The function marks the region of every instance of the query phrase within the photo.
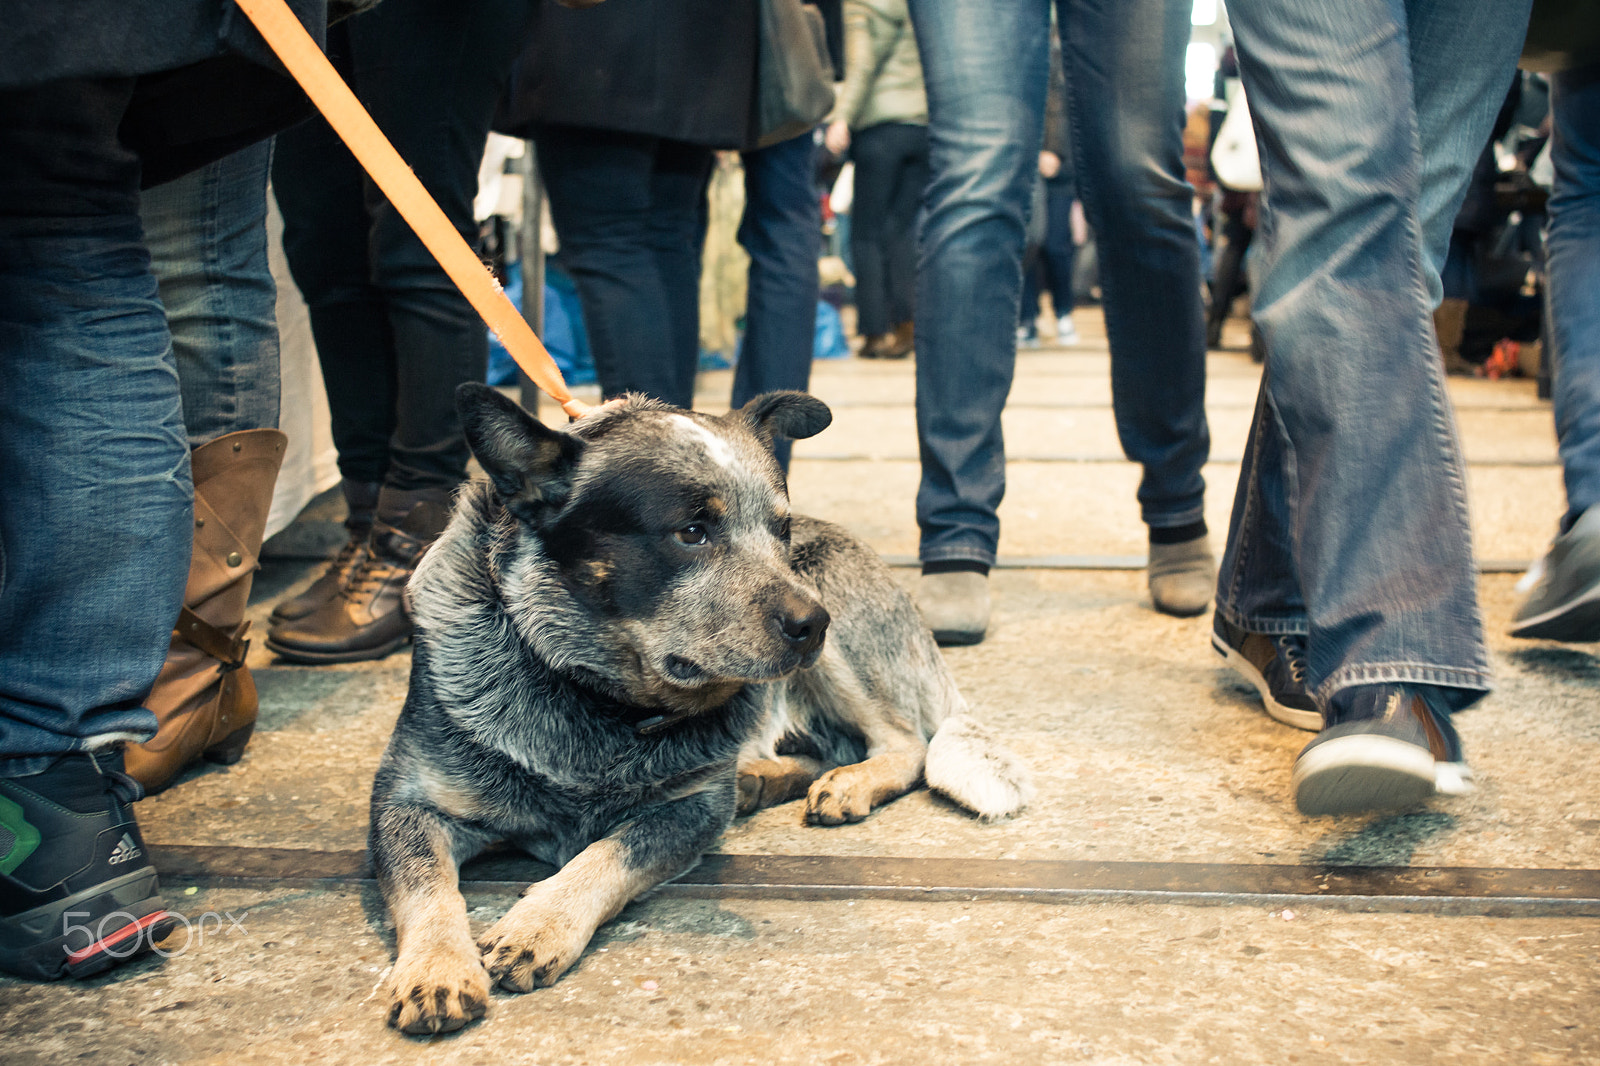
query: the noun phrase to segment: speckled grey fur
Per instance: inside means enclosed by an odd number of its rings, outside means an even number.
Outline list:
[[[409,950],[402,915],[442,912],[458,864],[499,840],[560,867],[587,853],[586,879],[629,897],[692,866],[740,810],[781,801],[807,788],[811,821],[852,821],[918,783],[933,739],[928,780],[985,818],[1009,814],[1027,801],[1027,771],[965,716],[965,704],[913,606],[872,552],[836,525],[791,517],[783,477],[769,450],[773,436],[810,437],[832,418],[823,404],[802,394],[769,394],[722,418],[684,412],[637,397],[600,409],[563,432],[550,431],[487,387],[463,386],[459,399],[469,440],[491,479],[464,487],[450,525],[421,562],[407,592],[416,632],[410,692],[375,778],[369,851],[401,933],[390,1021],[419,1033],[455,1027],[483,1013],[469,979],[433,981],[439,962],[402,966],[409,958],[459,957],[444,941]],[[555,979],[573,958],[542,958],[534,947],[509,951],[502,931],[483,950],[490,977],[518,989]]]

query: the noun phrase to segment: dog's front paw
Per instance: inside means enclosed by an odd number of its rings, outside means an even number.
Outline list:
[[[537,904],[531,896],[522,900],[478,940],[489,978],[508,991],[522,992],[551,985],[579,958],[595,930],[556,910]]]
[[[839,825],[863,820],[872,810],[876,782],[854,765],[847,765],[830,770],[812,783],[808,793],[805,818],[809,825]]]
[[[397,960],[389,984],[389,1024],[409,1034],[432,1034],[455,1031],[485,1015],[490,987],[488,977],[478,956],[467,945],[457,950],[446,948],[429,948]]]

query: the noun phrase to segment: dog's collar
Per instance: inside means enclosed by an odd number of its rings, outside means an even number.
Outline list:
[[[653,715],[634,723],[635,733],[640,736],[652,736],[685,719],[695,716],[699,712],[691,711],[677,711],[668,713]]]

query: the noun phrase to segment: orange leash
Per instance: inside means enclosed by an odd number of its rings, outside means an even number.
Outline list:
[[[283,0],[235,0],[346,146],[487,324],[496,333],[518,366],[572,418],[581,417],[590,407],[573,398],[551,356],[503,290],[409,168]]]

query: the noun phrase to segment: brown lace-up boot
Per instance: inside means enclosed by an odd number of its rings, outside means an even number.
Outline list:
[[[380,484],[375,482],[357,482],[346,479],[340,485],[347,504],[347,517],[344,523],[348,536],[347,542],[318,578],[302,593],[277,605],[268,619],[273,626],[305,617],[336,597],[358,565],[372,529]]]
[[[126,772],[152,793],[161,790],[182,770],[200,756],[227,765],[238,761],[253,730],[258,710],[256,687],[244,662],[249,643],[244,615],[287,437],[276,429],[255,429],[228,434],[194,449],[191,459],[195,501],[194,547],[183,606],[173,631],[169,654],[146,704],[158,717],[158,732],[150,741],[125,749]]]
[[[272,625],[266,646],[287,661],[314,664],[344,663],[382,658],[409,642],[412,626],[402,604],[405,586],[425,550],[442,532],[449,518],[448,493],[443,490],[396,491],[386,488],[381,492],[377,515],[366,546],[343,587],[327,603],[303,618]]]

